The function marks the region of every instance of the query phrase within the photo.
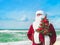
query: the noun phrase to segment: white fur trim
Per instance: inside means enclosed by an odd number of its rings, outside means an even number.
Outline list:
[[[34,34],[34,41],[36,44],[40,44],[41,42],[39,40],[39,34],[40,33],[36,32]]]
[[[50,45],[50,40],[49,36],[44,35],[46,36],[44,36],[45,40],[45,45]]]
[[[46,13],[44,11],[40,10],[39,9],[36,13],[36,15],[39,14],[45,15]]]
[[[39,40],[39,34],[40,33],[36,32],[36,29],[40,28],[39,27],[39,23],[35,22],[33,23],[34,35],[34,42],[37,44],[41,43]]]

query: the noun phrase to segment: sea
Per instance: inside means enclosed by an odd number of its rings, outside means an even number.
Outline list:
[[[8,30],[5,29],[1,30],[0,28],[0,42],[10,42],[21,41],[25,41],[29,40],[27,36],[28,29],[6,29]],[[59,36],[60,36],[60,29],[56,29],[55,32],[56,30],[56,35]]]

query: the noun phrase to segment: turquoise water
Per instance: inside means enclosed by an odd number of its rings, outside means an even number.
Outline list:
[[[56,33],[58,35],[60,35],[60,30],[57,30]]]
[[[21,41],[28,40],[27,36],[27,32],[26,31],[24,32],[0,32],[0,42],[10,42],[17,41]],[[56,32],[57,35],[60,35],[60,31],[58,29]],[[23,29],[22,31],[24,31]]]

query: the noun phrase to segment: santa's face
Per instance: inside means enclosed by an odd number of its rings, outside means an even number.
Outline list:
[[[42,11],[37,11],[36,13],[35,22],[34,20],[33,25],[34,31],[39,28],[40,25],[39,25],[41,22],[42,18],[46,17],[45,16],[45,13]]]
[[[39,22],[40,21],[42,21],[40,20],[46,16],[40,13],[39,12],[36,16],[36,19],[35,20]]]

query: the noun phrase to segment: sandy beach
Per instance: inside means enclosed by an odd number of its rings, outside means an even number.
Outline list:
[[[29,40],[25,40],[27,41],[19,41],[15,42],[17,41],[13,42],[5,42],[7,43],[0,42],[0,45],[32,45],[32,42]],[[1,30],[0,32],[2,33],[6,33],[4,32],[8,33],[8,34],[12,32],[12,33],[19,32],[28,32],[26,31],[21,31],[17,30],[19,31],[15,30],[14,31],[10,30],[3,30],[5,31]],[[60,35],[57,35],[57,39],[54,45],[59,45],[60,43]],[[21,36],[21,35],[20,34],[20,36]]]
[[[59,45],[60,43],[60,36],[57,36],[57,39],[54,45]]]
[[[32,43],[29,39],[28,41],[23,41],[11,42],[4,43],[0,43],[0,45],[32,45]],[[56,41],[54,45],[59,45],[60,43],[60,36],[58,36]]]

